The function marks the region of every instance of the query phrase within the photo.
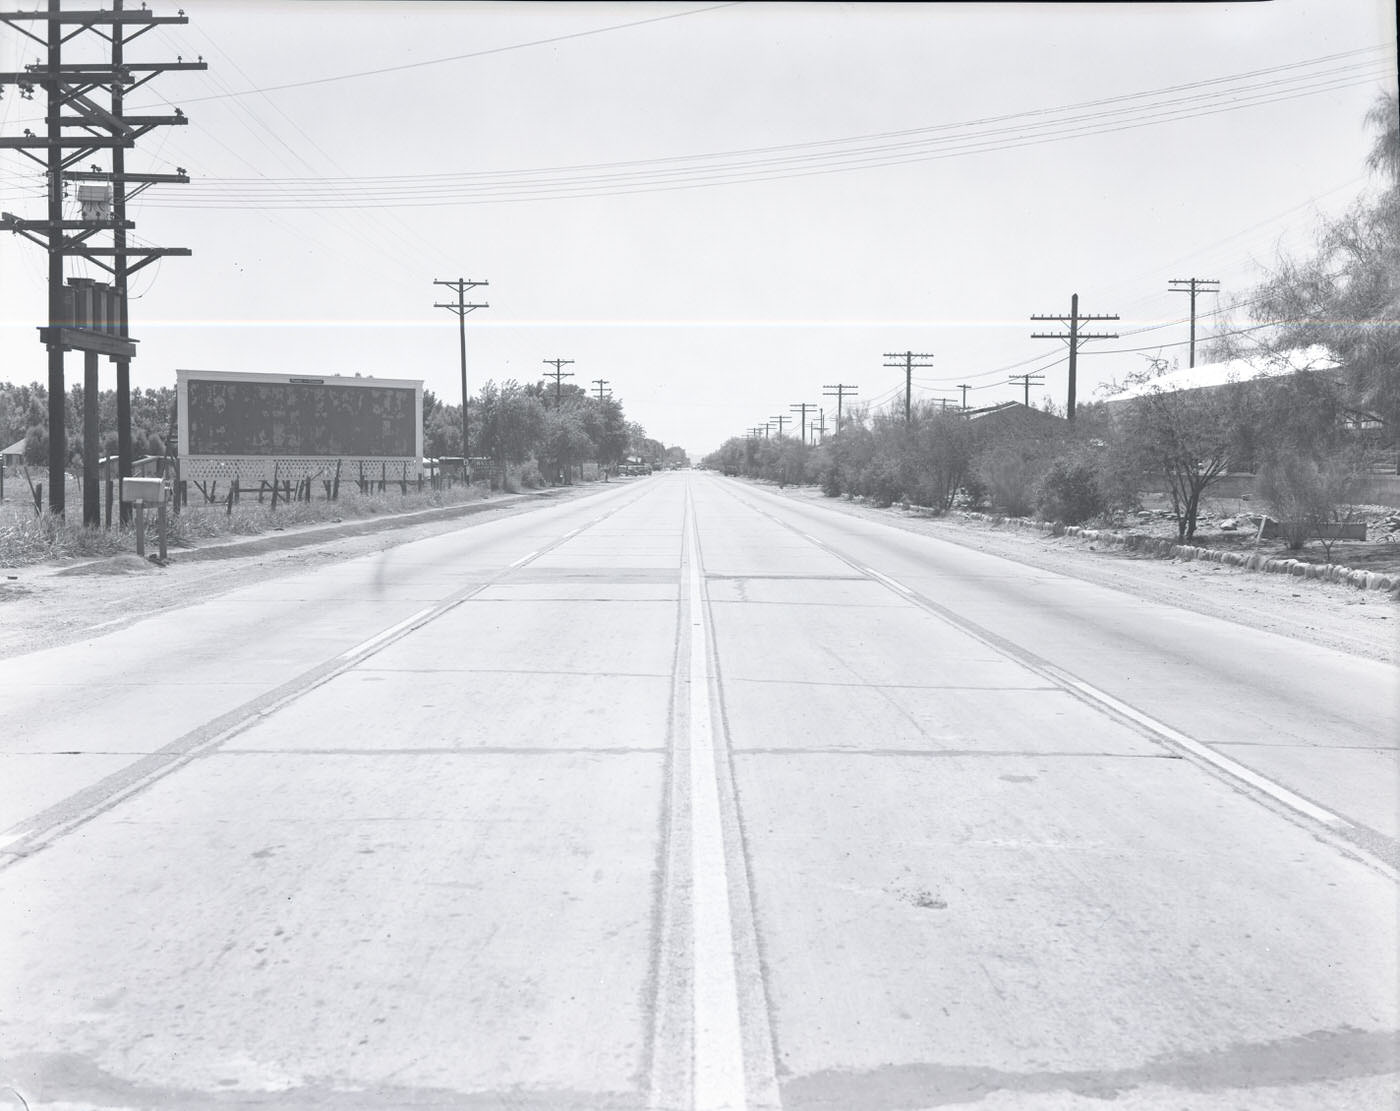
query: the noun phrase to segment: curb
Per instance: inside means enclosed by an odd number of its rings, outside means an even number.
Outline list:
[[[956,511],[962,519],[1038,531],[1043,533],[1092,541],[1165,559],[1213,562],[1261,573],[1286,574],[1305,579],[1332,582],[1367,590],[1393,591],[1400,587],[1400,574],[1384,574],[1333,564],[1318,564],[1289,558],[1279,559],[1252,553],[1205,548],[1137,533],[1119,533],[1021,518],[1007,518],[971,511]]]

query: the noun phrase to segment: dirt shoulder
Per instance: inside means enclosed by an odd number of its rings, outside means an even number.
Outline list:
[[[40,564],[0,569],[0,659],[81,640],[160,612],[199,602],[219,594],[273,578],[382,551],[398,545],[565,500],[575,499],[616,487],[592,484],[491,498],[458,506],[286,529],[249,538],[227,539],[170,551],[170,561],[163,567],[131,554],[57,564]]]
[[[1216,563],[1162,559],[1071,537],[1056,537],[1036,531],[952,517],[935,518],[921,512],[892,507],[886,510],[823,496],[817,488],[764,487],[772,492],[834,512],[861,517],[1008,559],[1038,570],[1054,572],[1116,589],[1144,599],[1266,630],[1370,659],[1400,662],[1400,606],[1391,595],[1323,581],[1255,572]]]

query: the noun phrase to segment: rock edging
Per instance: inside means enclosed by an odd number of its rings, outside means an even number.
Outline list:
[[[1350,568],[1335,564],[1319,564],[1288,558],[1280,559],[1252,553],[1205,548],[1138,533],[1120,533],[1022,518],[1008,518],[972,511],[955,511],[963,519],[1038,531],[1046,534],[1077,538],[1154,556],[1189,561],[1207,561],[1263,573],[1286,574],[1305,579],[1339,583],[1360,589],[1389,591],[1400,589],[1400,576]]]

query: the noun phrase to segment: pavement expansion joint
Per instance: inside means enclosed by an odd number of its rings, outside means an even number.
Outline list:
[[[372,748],[277,748],[273,749],[223,748],[209,755],[269,757],[292,756],[315,758],[330,757],[371,758],[415,756],[438,758],[445,756],[460,757],[511,756],[538,757],[567,757],[580,755],[617,756],[645,755],[652,756],[664,755],[666,751],[663,747],[527,746],[433,746],[418,747]]]
[[[838,582],[842,581],[867,582],[869,576],[858,574],[802,573],[721,573],[709,572],[704,575],[705,581],[791,581],[822,582]]]
[[[921,758],[1063,759],[1168,760],[1183,760],[1182,754],[1171,752],[1148,752],[1138,753],[1097,751],[1014,750],[933,748],[921,749],[861,748],[850,746],[801,747],[753,747],[735,746],[734,754],[739,756],[768,755],[782,756],[827,755],[870,757]]]

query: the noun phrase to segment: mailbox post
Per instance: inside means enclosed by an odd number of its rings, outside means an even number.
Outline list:
[[[144,508],[147,501],[156,502],[159,508],[159,535],[160,557],[163,561],[166,557],[166,524],[163,481],[159,478],[143,478],[121,477],[121,502],[134,504],[135,511],[137,556],[145,557]]]

